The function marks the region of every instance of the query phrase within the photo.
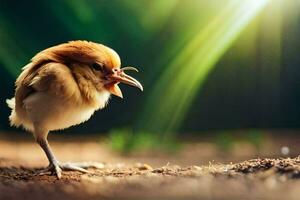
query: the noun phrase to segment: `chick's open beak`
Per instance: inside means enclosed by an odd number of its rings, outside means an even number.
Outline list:
[[[139,81],[128,75],[123,71],[128,70],[138,71],[136,68],[132,67],[123,67],[125,68],[117,69],[113,69],[113,72],[105,76],[108,81],[108,82],[109,83],[105,84],[105,88],[111,93],[121,98],[123,98],[122,92],[121,91],[118,85],[120,82],[123,83],[130,85],[131,85],[138,88],[142,91],[143,91],[143,87]]]

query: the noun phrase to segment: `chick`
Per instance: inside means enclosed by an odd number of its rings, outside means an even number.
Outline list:
[[[116,52],[110,48],[101,44],[85,41],[72,41],[67,43],[61,44],[41,51],[32,58],[30,63],[25,66],[16,81],[15,97],[6,101],[8,105],[12,110],[10,117],[9,115],[10,124],[17,127],[21,126],[32,133],[35,139],[45,153],[49,161],[49,165],[43,172],[49,171],[60,179],[62,170],[75,170],[83,172],[88,172],[82,166],[78,165],[65,164],[58,162],[51,149],[48,143],[47,138],[49,131],[65,129],[86,121],[92,116],[95,111],[101,109],[106,106],[111,94],[115,95],[122,98],[122,93],[118,85],[120,82],[134,86],[138,88],[142,91],[143,87],[137,80],[124,73],[125,70],[132,70],[137,71],[137,68],[129,67],[120,68],[121,64],[120,58]]]

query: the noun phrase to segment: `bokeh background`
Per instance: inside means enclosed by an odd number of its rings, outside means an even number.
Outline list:
[[[185,136],[197,137],[213,131],[221,144],[225,145],[234,138],[229,132],[244,132],[249,140],[255,143],[262,138],[265,130],[272,130],[270,134],[276,134],[292,138],[299,135],[297,130],[300,126],[300,58],[299,54],[300,44],[300,0],[166,0],[51,0],[30,0],[26,1],[8,0],[0,0],[0,93],[0,129],[5,132],[20,132],[20,129],[9,128],[8,119],[9,111],[4,100],[14,95],[14,82],[24,65],[38,52],[48,47],[71,40],[88,40],[104,44],[118,51],[124,65],[136,66],[141,72],[133,74],[144,86],[144,92],[122,85],[124,99],[113,97],[108,107],[97,113],[87,122],[81,125],[67,130],[68,134],[108,134],[114,147],[121,149],[134,147],[135,143],[143,144],[152,141],[151,146]],[[287,130],[293,130],[291,134],[287,134]]]

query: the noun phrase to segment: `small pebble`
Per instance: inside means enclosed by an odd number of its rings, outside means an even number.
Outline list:
[[[201,170],[203,169],[199,166],[195,165],[191,167],[193,168],[191,169],[197,170]]]
[[[286,156],[287,155],[291,152],[290,151],[289,147],[285,146],[284,145],[281,149],[281,154]]]
[[[146,164],[144,164],[140,166],[137,168],[140,170],[153,170],[153,169],[150,165]]]

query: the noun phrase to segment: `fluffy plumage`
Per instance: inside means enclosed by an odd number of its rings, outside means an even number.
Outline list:
[[[104,107],[109,98],[109,92],[103,89],[103,84],[99,78],[92,71],[91,65],[96,62],[102,63],[110,69],[115,68],[120,68],[120,59],[116,52],[109,48],[103,45],[84,41],[73,41],[44,50],[33,57],[32,62],[25,66],[22,71],[16,82],[16,89],[15,98],[10,100],[10,107],[13,109],[10,118],[11,125],[18,126],[22,125],[28,130],[33,131],[33,123],[42,123],[50,130],[62,129],[86,121],[96,110]]]
[[[107,103],[111,94],[123,97],[117,83],[123,82],[138,87],[142,90],[142,86],[138,81],[124,73],[125,69],[136,69],[129,67],[121,69],[121,62],[117,53],[113,50],[101,44],[84,41],[74,41],[52,47],[40,52],[32,58],[31,62],[24,67],[22,72],[16,81],[15,97],[7,101],[8,106],[13,110],[9,118],[12,126],[22,126],[26,129],[32,132],[34,136],[45,152],[49,160],[51,168],[59,177],[61,176],[59,168],[64,168],[59,166],[47,142],[47,136],[49,131],[53,130],[64,129],[83,122],[89,119],[95,111],[104,107]]]

